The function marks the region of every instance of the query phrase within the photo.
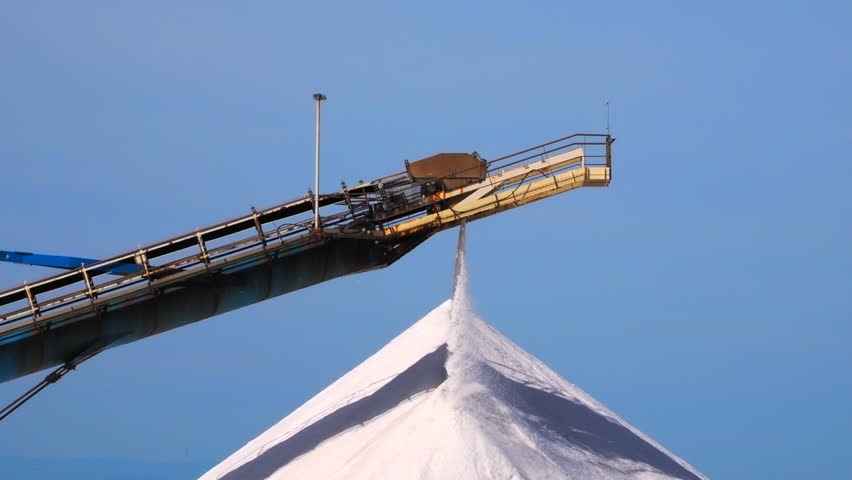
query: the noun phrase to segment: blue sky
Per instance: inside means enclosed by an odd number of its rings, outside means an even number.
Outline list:
[[[101,258],[300,195],[312,185],[313,92],[325,92],[323,190],[399,171],[402,163],[443,151],[477,151],[492,158],[577,131],[604,131],[606,101],[611,101],[615,143],[612,187],[578,191],[474,223],[468,233],[472,293],[481,317],[633,424],[713,478],[838,478],[850,472],[852,265],[852,196],[850,192],[852,7],[846,2],[668,2],[535,2],[422,2],[256,3],[168,2],[5,2],[0,17],[2,84],[0,91],[0,213],[3,248]],[[181,478],[213,465],[361,361],[450,295],[455,233],[446,231],[387,270],[337,280],[104,353],[55,385],[0,425],[0,456],[10,465],[55,465],[68,476],[101,464],[113,478],[134,478],[143,463],[163,477]],[[2,265],[0,287],[10,287],[51,273],[41,268]],[[0,385],[0,399],[11,400],[43,377],[39,374]]]

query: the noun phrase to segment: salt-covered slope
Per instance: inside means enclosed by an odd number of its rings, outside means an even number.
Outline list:
[[[468,307],[462,268],[453,300],[442,304],[371,357],[204,475],[202,479],[438,479],[705,479],[682,460],[662,448],[471,313]]]

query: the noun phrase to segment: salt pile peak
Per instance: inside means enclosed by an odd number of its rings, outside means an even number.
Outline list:
[[[347,374],[201,477],[205,479],[245,480],[250,479],[528,479],[706,479],[699,472],[651,440],[474,315],[470,309],[464,258],[464,230],[461,226],[453,299],[446,301]]]

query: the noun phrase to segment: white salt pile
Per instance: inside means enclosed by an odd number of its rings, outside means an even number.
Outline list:
[[[474,315],[469,309],[464,258],[464,225],[460,234],[453,299],[446,301],[347,374],[202,476],[203,480],[294,479],[358,480],[401,479],[706,479],[702,474],[631,426]]]

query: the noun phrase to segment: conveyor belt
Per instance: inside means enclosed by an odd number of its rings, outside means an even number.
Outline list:
[[[484,163],[487,168],[486,179],[451,190],[434,191],[429,188],[442,178],[419,181],[404,172],[319,197],[322,229],[313,229],[312,196],[306,196],[249,214],[21,286],[0,292],[0,382],[68,362],[93,349],[102,350],[140,339],[330,279],[390,265],[435,233],[456,226],[461,220],[474,220],[583,186],[608,186],[611,176],[611,137],[599,134],[576,134]],[[134,265],[130,272],[116,277],[103,275]],[[464,172],[452,172],[454,179],[465,178]]]

